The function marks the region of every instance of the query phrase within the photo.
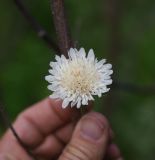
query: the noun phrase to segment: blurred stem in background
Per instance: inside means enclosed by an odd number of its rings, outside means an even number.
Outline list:
[[[121,53],[121,43],[122,39],[121,32],[121,27],[122,9],[122,0],[106,0],[105,2],[104,0],[104,4],[105,16],[104,14],[106,24],[108,29],[108,49],[107,47],[108,58],[112,63],[113,64],[114,76],[113,75],[114,82],[115,84],[115,80],[117,80],[116,76],[118,60]],[[103,99],[103,107],[102,107],[104,111],[107,115],[111,113],[113,110],[114,104],[116,105],[118,100],[117,95],[115,92],[109,92],[111,93],[107,95],[105,99]],[[115,85],[118,87],[119,89],[119,85]]]
[[[47,32],[37,21],[29,12],[27,8],[25,6],[21,0],[12,0],[16,3],[15,4],[19,10],[20,12],[32,27],[35,32],[36,32],[38,37],[44,40],[48,47],[54,50],[56,52],[54,53],[60,54],[60,51],[58,46],[50,36],[49,36]]]

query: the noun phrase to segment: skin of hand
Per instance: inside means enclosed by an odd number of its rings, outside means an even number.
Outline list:
[[[76,108],[69,107],[65,109],[61,108],[62,100],[52,100],[46,97],[46,99],[30,107],[25,111],[20,114],[13,125],[15,129],[19,136],[22,140],[33,152],[37,156],[39,160],[56,160],[54,159],[63,160],[110,160],[108,159],[117,160],[122,160],[122,158],[119,149],[116,144],[113,144],[112,141],[113,135],[109,124],[106,118],[102,114],[90,111],[77,121],[77,118],[79,114]],[[33,160],[18,143],[14,136],[12,134],[10,130],[8,130],[1,139],[0,144],[0,160]]]

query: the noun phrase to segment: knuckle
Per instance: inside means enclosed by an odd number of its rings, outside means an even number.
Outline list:
[[[14,124],[14,127],[20,139],[22,139],[22,142],[27,145],[27,144],[31,143],[31,138],[32,140],[31,136],[30,131],[29,133],[27,129],[28,127],[31,131],[32,130],[32,126],[31,122],[27,120],[27,118],[24,113],[21,113],[17,118]]]
[[[90,151],[87,149],[88,148],[80,145],[81,144],[75,143],[74,144],[72,143],[68,145],[62,154],[62,159],[58,159],[61,160],[74,160],[72,159],[77,160],[92,160],[94,159],[92,155],[92,152],[94,151]]]
[[[25,121],[26,119],[25,112],[21,112],[16,118],[15,122],[17,123],[17,122],[21,121]]]

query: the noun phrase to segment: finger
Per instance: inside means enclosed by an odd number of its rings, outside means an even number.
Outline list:
[[[78,122],[78,123],[72,137],[70,142],[65,148],[62,154],[59,158],[59,160],[69,160],[74,159],[74,160],[78,159],[83,160],[91,160],[93,159],[98,160],[102,160],[105,154],[107,147],[109,139],[109,125],[105,117],[98,113],[92,112],[87,114]]]
[[[26,145],[32,148],[34,148],[40,144],[48,134],[50,134],[56,130],[57,129],[68,123],[72,119],[73,115],[77,113],[75,108],[71,108],[69,107],[65,109],[62,109],[61,104],[62,106],[62,101],[54,100],[48,98],[44,100],[31,107],[27,110],[19,115],[14,125],[15,128],[20,137]]]
[[[36,149],[34,153],[35,153],[40,157],[47,158],[45,159],[50,159],[54,157],[57,157],[62,151],[62,150],[64,147],[69,141],[72,135],[73,130],[75,125],[74,121],[73,123],[68,124],[64,127],[56,131],[57,132],[53,134],[55,135],[51,135],[45,139],[43,143]],[[113,140],[114,134],[111,128],[109,128],[109,138],[111,142],[112,138]]]
[[[4,153],[0,154],[0,160],[20,160],[18,159],[17,159],[13,156],[8,153],[9,154],[2,154]]]
[[[115,137],[115,135],[112,129],[111,130],[111,126],[110,125],[109,131],[110,141],[112,141]]]
[[[66,144],[67,143],[68,143],[72,135],[72,134],[74,127],[74,123],[70,123],[68,124],[64,127],[60,129],[53,134],[47,137],[41,145],[34,150],[34,152],[37,156],[42,157],[46,159],[50,159],[54,157],[56,157],[61,153],[63,149]]]
[[[48,136],[44,141],[43,144],[41,144],[38,148],[33,151],[33,152],[37,157],[46,159],[50,159],[55,157],[59,155],[63,149],[64,148],[64,144],[63,144],[53,135]]]
[[[114,160],[123,160],[121,154],[119,147],[115,144],[111,144],[108,146],[107,153],[107,157]]]
[[[60,140],[62,144],[66,144],[70,141],[74,128],[75,130],[75,124],[77,123],[73,122],[71,123],[70,123],[62,128],[61,128],[54,133],[54,134],[57,138],[58,140],[59,138],[59,142]]]
[[[44,138],[59,128],[71,121],[72,117],[75,117],[75,111],[77,115],[77,111],[75,108],[71,108],[69,107],[65,110],[61,108],[61,106],[62,102],[60,101],[51,100],[48,98],[44,100],[31,107],[24,112],[20,114],[15,123],[14,122],[14,127],[22,141],[29,147],[35,148],[43,142]],[[10,130],[3,136],[0,146],[0,153],[10,153],[17,155],[19,158],[22,154],[22,159],[24,157],[25,160],[29,159],[24,150],[20,147],[15,138],[12,134]]]

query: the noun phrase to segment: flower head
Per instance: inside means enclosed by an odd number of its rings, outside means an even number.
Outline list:
[[[112,80],[110,75],[113,73],[111,64],[105,64],[106,60],[104,59],[98,61],[95,57],[94,53],[92,49],[89,50],[88,55],[86,55],[86,53],[84,49],[82,47],[79,51],[76,49],[71,48],[68,52],[68,54],[69,58],[67,59],[64,55],[58,56],[56,55],[55,60],[56,58],[56,62],[50,62],[50,66],[53,68],[49,70],[50,75],[46,76],[45,79],[51,84],[47,86],[49,90],[53,91],[53,94],[49,96],[52,98],[60,98],[63,100],[62,107],[65,108],[70,104],[72,108],[75,104],[77,108],[80,108],[82,104],[83,105],[88,105],[88,101],[93,100],[94,100],[93,96],[97,94],[100,98],[102,94],[103,93],[108,92],[109,88],[106,86],[112,84]]]

